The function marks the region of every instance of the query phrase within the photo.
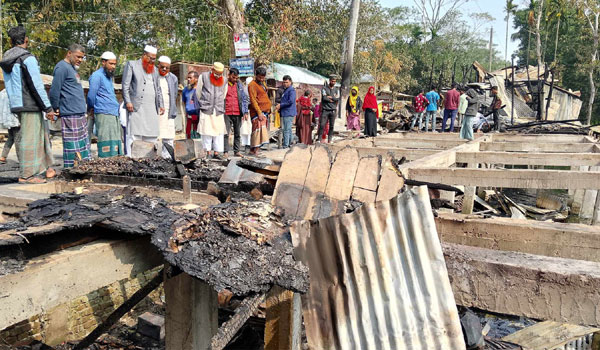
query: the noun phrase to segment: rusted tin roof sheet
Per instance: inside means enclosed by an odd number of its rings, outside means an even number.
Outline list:
[[[310,349],[408,349],[412,350],[451,349],[465,349],[459,319],[432,213],[427,188],[423,186],[409,190],[391,200],[365,205],[351,213],[310,222],[306,221],[296,222],[291,229],[295,257],[310,268],[310,290],[303,298],[303,314]]]

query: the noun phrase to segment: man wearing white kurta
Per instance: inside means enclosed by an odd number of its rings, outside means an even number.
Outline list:
[[[163,100],[158,78],[158,73],[155,64],[157,49],[146,44],[141,60],[127,62],[123,70],[122,87],[123,99],[128,112],[127,133],[127,154],[131,156],[131,146],[134,140],[141,140],[147,142],[155,143],[159,135],[159,123],[158,116],[164,113],[164,107]]]
[[[220,159],[219,153],[224,152],[224,135],[226,130],[224,117],[225,109],[225,99],[227,88],[227,80],[223,77],[224,65],[219,62],[214,62],[211,72],[205,72],[201,74],[196,89],[199,102],[200,110],[198,129],[202,139],[204,149],[207,151],[207,156],[213,156]]]
[[[170,72],[171,59],[165,55],[158,58],[159,81],[159,85],[161,89],[165,113],[159,116],[159,134],[158,138],[162,147],[162,157],[168,159],[172,158],[164,145],[166,143],[173,147],[173,144],[175,136],[175,120],[177,113],[176,99],[178,94],[178,78]]]

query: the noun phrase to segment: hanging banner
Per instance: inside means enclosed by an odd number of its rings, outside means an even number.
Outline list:
[[[230,59],[230,65],[229,63],[230,68],[234,68],[238,69],[240,73],[239,76],[242,77],[246,77],[253,76],[254,74],[254,59],[252,58],[237,58],[235,59]]]
[[[236,57],[250,56],[250,44],[249,35],[246,33],[234,33],[234,43],[235,53]]]

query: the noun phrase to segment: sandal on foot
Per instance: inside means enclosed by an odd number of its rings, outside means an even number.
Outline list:
[[[18,179],[19,184],[42,184],[47,182],[45,179],[33,176],[27,179],[21,178]]]
[[[56,177],[58,174],[58,172],[52,168],[48,168],[45,175],[47,179],[50,179]]]

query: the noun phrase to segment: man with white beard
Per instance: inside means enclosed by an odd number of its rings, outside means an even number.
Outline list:
[[[176,102],[178,94],[178,78],[174,74],[170,72],[171,60],[168,56],[161,56],[158,60],[159,80],[165,112],[161,115],[159,115],[159,138],[162,142],[162,157],[169,159],[170,155],[164,144],[168,144],[173,148],[175,135],[175,125],[174,121],[177,115],[177,107]]]
[[[53,81],[51,86],[49,95],[50,101],[55,112],[61,119],[63,147],[63,156],[64,168],[69,168],[74,166],[75,162],[85,159],[90,159],[91,157],[86,114],[86,101],[79,74],[77,72],[85,56],[85,49],[80,44],[72,44],[69,48],[66,57],[55,66],[53,74]]]

